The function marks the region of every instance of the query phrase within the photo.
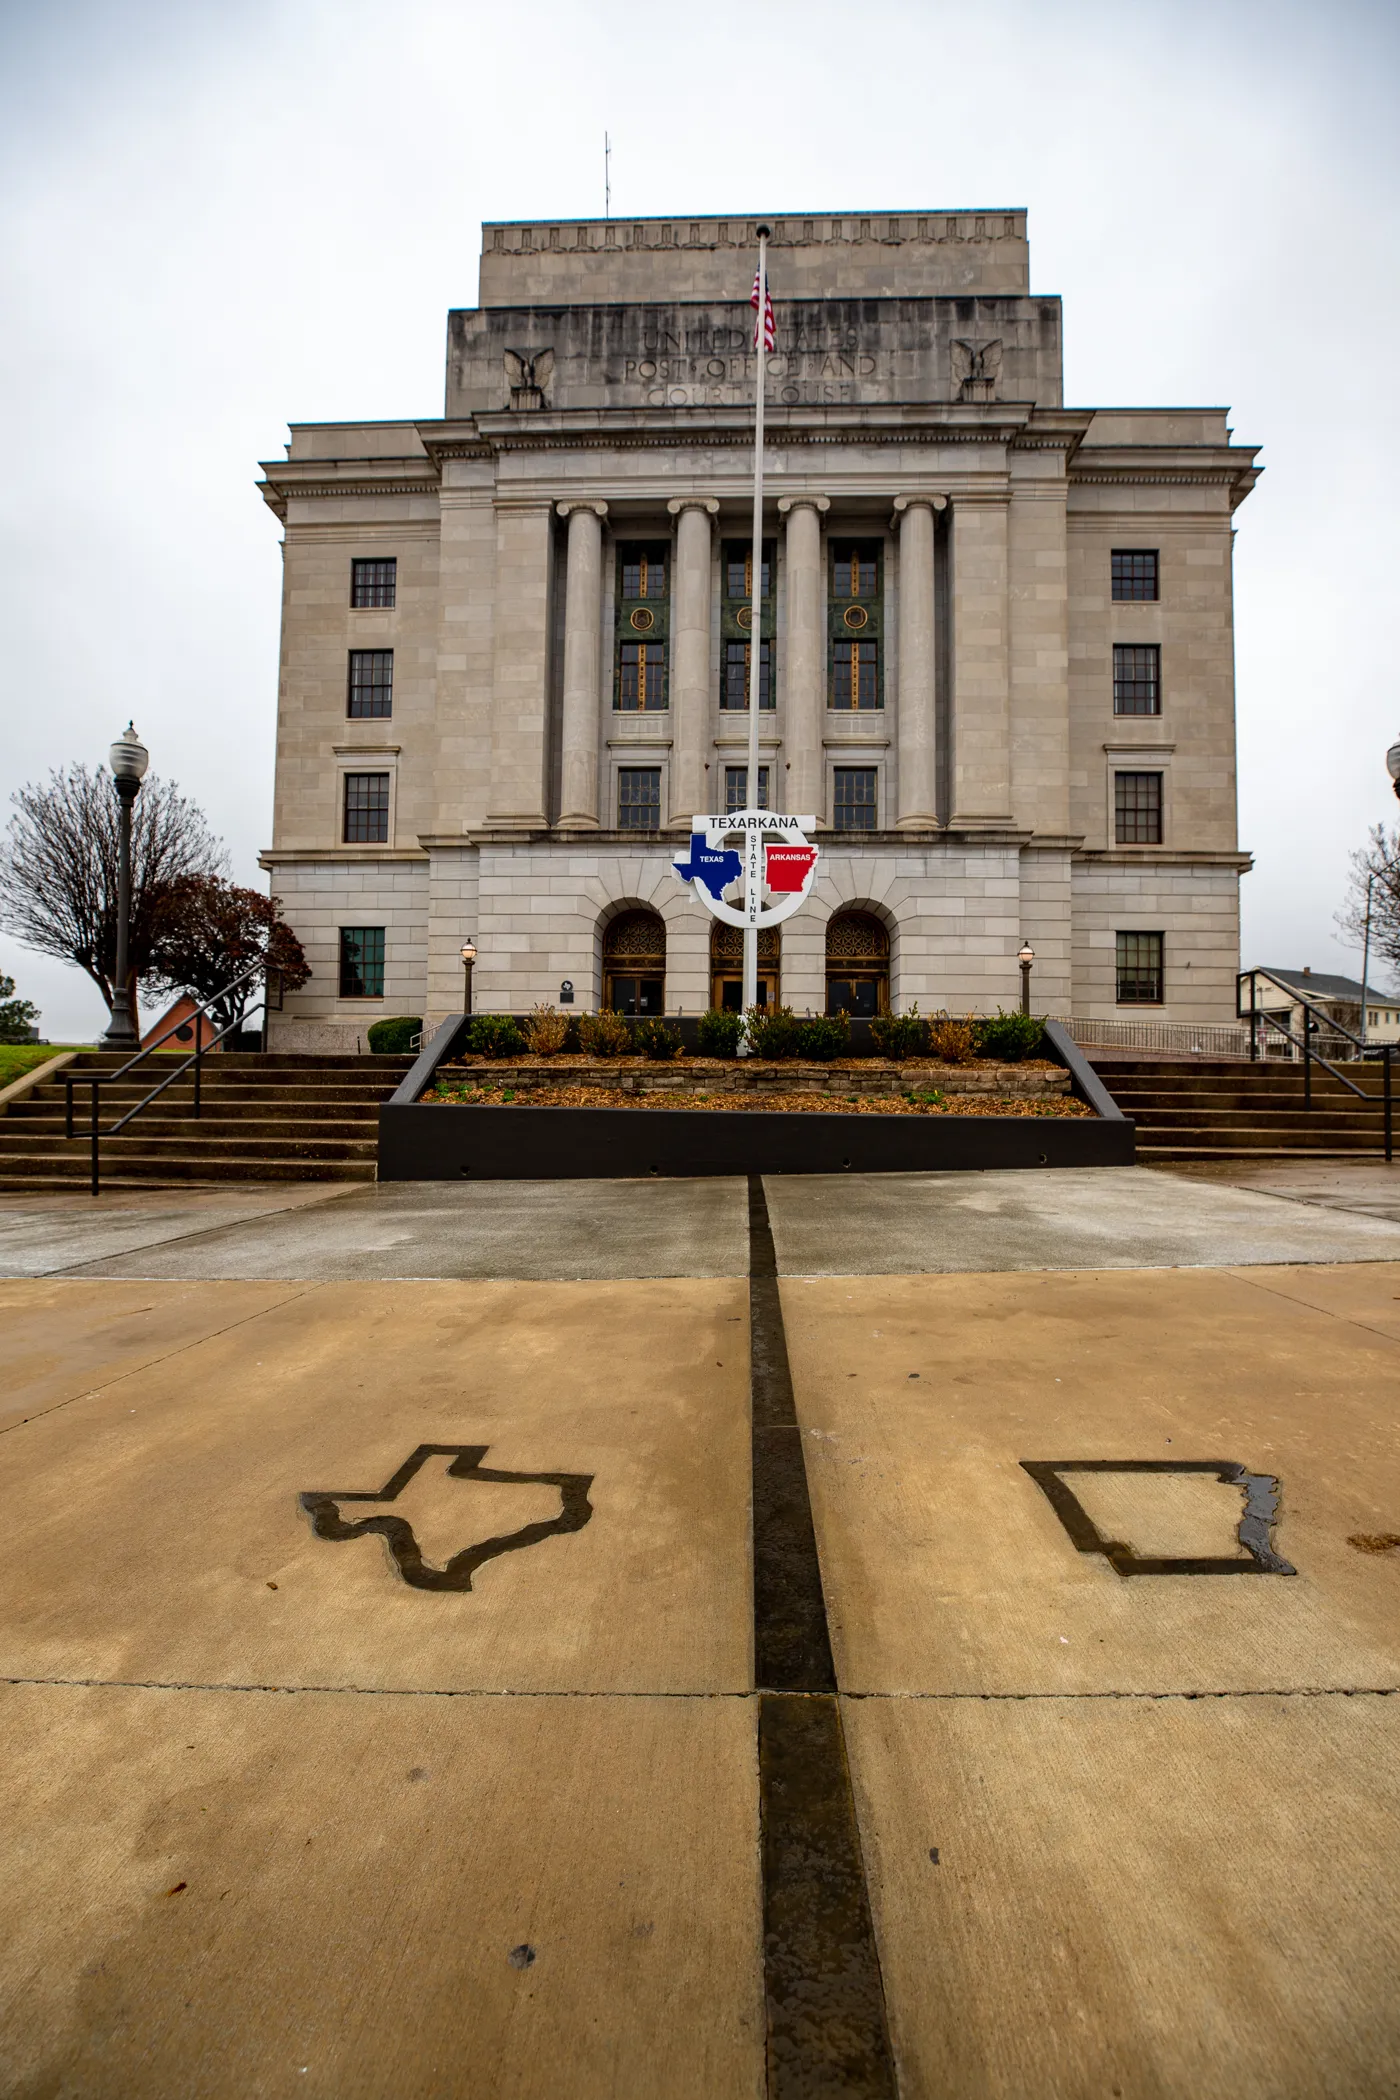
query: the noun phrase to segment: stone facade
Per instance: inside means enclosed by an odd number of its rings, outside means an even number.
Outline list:
[[[810,903],[782,929],[779,996],[800,1009],[825,1003],[827,921],[852,907],[873,914],[888,935],[890,1004],[989,1010],[1016,1002],[1021,939],[1034,944],[1036,1008],[1091,1017],[1144,1007],[1163,1020],[1214,1021],[1231,1015],[1238,937],[1231,570],[1232,513],[1255,479],[1254,449],[1232,445],[1223,409],[1064,409],[1059,300],[1031,294],[1023,211],[775,219],[769,266],[778,342],[768,372],[765,542],[775,557],[767,611],[774,703],[760,723],[773,806],[818,813],[823,857]],[[665,1008],[693,1012],[711,1001],[710,919],[669,867],[694,811],[725,806],[726,769],[746,763],[746,712],[722,705],[737,633],[732,562],[751,537],[753,220],[487,225],[478,308],[449,315],[445,416],[437,421],[294,426],[286,459],[265,465],[264,495],[286,528],[274,839],[262,862],[307,950],[314,976],[272,1025],[284,1047],[353,1047],[373,1018],[461,1011],[461,941],[475,936],[477,1006],[518,1011],[574,985],[579,1008],[602,1003],[605,926],[622,908],[651,907],[665,923]],[[626,611],[622,555],[630,547],[665,560],[663,595]],[[342,978],[342,929],[370,930],[383,977]],[[1153,556],[1154,596],[1115,589],[1115,555]],[[621,798],[660,788],[653,831],[631,829]],[[849,633],[869,639],[852,689],[869,704],[843,704]],[[841,610],[855,572],[837,567],[854,548],[866,564],[867,597]],[[625,637],[654,634],[641,674],[623,666]],[[1125,932],[1150,941],[1124,978]],[[867,803],[850,829],[853,768]],[[1115,700],[1115,664],[1139,683]],[[382,680],[377,701],[350,686]]]

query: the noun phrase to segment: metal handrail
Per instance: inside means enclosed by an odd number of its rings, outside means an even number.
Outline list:
[[[73,1086],[83,1084],[90,1088],[89,1134],[91,1150],[90,1192],[95,1198],[100,1192],[100,1137],[113,1137],[193,1067],[194,1077],[194,1113],[197,1120],[202,1116],[202,1059],[232,1033],[242,1028],[247,1009],[204,1042],[202,1025],[210,1010],[252,979],[262,975],[265,979],[263,1001],[265,1019],[272,977],[279,979],[279,1005],[281,972],[259,962],[195,1007],[192,1015],[179,1020],[112,1072],[64,1074],[66,1102],[65,1137],[74,1138]],[[188,1024],[194,1019],[195,1049],[104,1133],[100,1129],[100,1087],[122,1079]]]
[[[1272,1028],[1303,1053],[1305,1110],[1313,1108],[1311,1064],[1315,1061],[1337,1081],[1364,1102],[1371,1102],[1374,1097],[1339,1071],[1311,1042],[1312,1029],[1325,1025],[1332,1033],[1341,1035],[1364,1052],[1380,1049],[1383,1074],[1382,1096],[1384,1157],[1388,1165],[1393,1160],[1393,1044],[1373,1046],[1269,969],[1256,967],[1236,974],[1236,1017],[1250,1020],[1250,1060],[1258,1061],[1259,1027]],[[1301,1039],[1274,1011],[1259,1007],[1256,981],[1261,977],[1284,992],[1292,1003],[1303,1008],[1303,1033]],[[1241,1004],[1241,990],[1247,979],[1250,985],[1251,1002],[1247,1015]]]

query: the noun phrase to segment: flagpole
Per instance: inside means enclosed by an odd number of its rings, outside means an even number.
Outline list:
[[[750,628],[748,768],[745,799],[749,810],[759,807],[759,718],[762,602],[763,465],[767,304],[766,245],[769,229],[761,224],[757,229],[759,244],[757,319],[755,335],[756,359],[756,396]],[[745,922],[743,940],[743,1006],[746,1011],[758,1004],[758,915],[762,905],[762,840],[757,832],[745,838]]]

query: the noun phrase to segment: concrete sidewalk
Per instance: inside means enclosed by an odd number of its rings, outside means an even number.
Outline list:
[[[902,2098],[1217,2100],[1388,2093],[1400,2058],[1400,1452],[1400,1228],[1383,1219],[1151,1171],[768,1182],[781,1282],[750,1280],[749,1190],[733,1181],[368,1188],[231,1214],[209,1200],[42,1214],[43,1260],[76,1253],[79,1267],[0,1282],[6,1370],[0,1466],[0,2056],[16,2093],[497,2100],[760,2100],[770,2083],[768,1967],[791,1922],[772,1900],[772,1771],[760,1755],[758,1517],[749,1320],[790,1368],[795,1495],[809,1497],[813,1551],[891,2053]],[[891,2092],[847,2079],[822,2011],[847,1958],[840,1938],[800,1980],[802,2016],[828,2053],[814,2092]],[[822,1799],[795,1787],[785,1807],[821,1920]],[[1073,1521],[1029,1465],[1065,1467]]]
[[[238,1196],[11,1199],[0,1205],[0,1273],[192,1280],[488,1279],[553,1280],[742,1275],[747,1267],[744,1183],[720,1179],[395,1184],[240,1192]],[[869,1274],[1383,1260],[1400,1257],[1400,1219],[1353,1213],[1311,1196],[1303,1201],[1139,1168],[774,1178],[766,1182],[780,1267],[789,1273]]]

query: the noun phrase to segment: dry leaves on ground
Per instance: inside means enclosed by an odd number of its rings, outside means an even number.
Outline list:
[[[554,1085],[524,1086],[443,1086],[424,1095],[426,1105],[453,1105],[712,1110],[750,1112],[1043,1117],[1084,1117],[1093,1113],[1084,1103],[1064,1097],[1016,1099],[964,1095],[922,1096],[915,1094],[893,1096],[793,1093],[760,1094],[669,1090],[645,1093],[619,1089]]]

